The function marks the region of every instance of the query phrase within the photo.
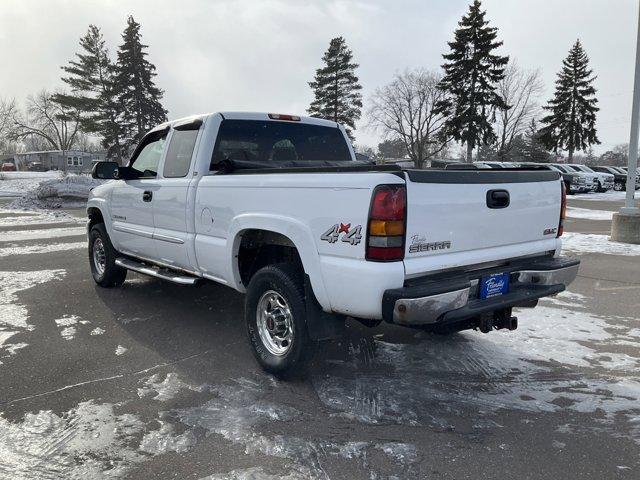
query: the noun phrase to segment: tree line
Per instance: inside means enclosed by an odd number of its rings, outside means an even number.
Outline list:
[[[146,132],[154,126],[167,120],[167,111],[162,105],[163,91],[155,85],[156,68],[147,58],[147,46],[142,43],[139,23],[129,16],[115,58],[111,56],[100,28],[91,24],[87,32],[80,40],[81,51],[66,65],[61,67],[64,73],[61,81],[70,89],[51,92],[44,89],[36,94],[28,97],[24,109],[20,109],[15,101],[0,101],[0,147],[6,151],[11,148],[16,149],[16,142],[22,142],[28,150],[67,150],[75,148],[106,151],[108,158],[123,159],[135,146]],[[101,147],[97,147],[90,142],[92,137],[100,138]]]
[[[459,157],[471,161],[487,159],[534,161],[549,161],[554,154],[566,151],[570,160],[577,151],[588,151],[599,142],[595,124],[598,111],[593,71],[589,67],[589,60],[579,40],[573,45],[558,74],[553,97],[541,108],[538,103],[543,87],[539,70],[524,70],[513,60],[499,53],[498,29],[490,25],[480,0],[474,0],[459,22],[439,72],[416,67],[397,74],[390,83],[376,89],[368,102],[366,111],[367,125],[384,136],[375,153],[372,148],[358,147],[367,154],[390,158],[410,158],[418,169],[426,166],[431,159]],[[0,101],[0,151],[9,151],[18,141],[30,150],[102,149],[111,159],[124,159],[148,130],[167,119],[167,111],[162,105],[163,91],[155,85],[156,68],[148,59],[147,46],[142,41],[139,23],[129,16],[115,57],[111,56],[100,28],[92,24],[80,41],[80,52],[63,68],[62,81],[68,89],[54,92],[44,90],[27,98],[25,108],[20,110],[15,101]],[[307,111],[309,115],[333,120],[344,125],[350,139],[355,140],[356,123],[362,117],[363,103],[356,62],[343,37],[332,38],[310,85],[314,97]],[[100,148],[91,144],[92,138],[100,139]]]
[[[537,103],[543,89],[540,72],[524,70],[513,60],[497,53],[503,42],[498,39],[498,28],[490,26],[479,0],[474,0],[459,23],[444,59],[441,71],[431,71],[420,68],[398,73],[390,83],[377,89],[371,99],[367,114],[369,126],[382,133],[385,139],[378,147],[378,152],[366,147],[360,149],[365,153],[386,157],[411,159],[418,168],[424,167],[431,158],[457,156],[452,151],[455,145],[461,145],[465,150],[460,156],[471,163],[474,151],[478,160],[489,159],[531,161],[551,161],[550,151],[556,155],[565,150],[571,162],[576,151],[584,151],[599,143],[595,123],[598,109],[593,71],[589,67],[589,60],[579,40],[572,47],[559,72],[553,97],[541,109]],[[311,115],[334,119],[348,126],[349,135],[353,136],[354,123],[360,118],[362,102],[355,64],[343,38],[334,38],[323,58],[324,66],[317,70],[316,78],[310,85],[314,91],[314,101],[308,111]]]

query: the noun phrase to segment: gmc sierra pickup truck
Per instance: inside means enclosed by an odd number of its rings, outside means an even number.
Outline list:
[[[248,336],[256,358],[265,370],[281,374],[302,365],[319,341],[340,336],[347,316],[373,327],[382,321],[442,333],[474,328],[484,332],[518,326],[513,307],[534,307],[539,298],[560,293],[576,277],[579,261],[560,257],[566,197],[560,173],[546,169],[523,171],[515,169],[459,171],[402,169],[357,161],[343,126],[324,120],[288,115],[251,113],[213,113],[166,123],[151,130],[141,141],[125,168],[114,162],[99,162],[94,166],[93,177],[111,180],[93,189],[87,204],[90,266],[94,280],[102,287],[121,286],[129,269],[186,286],[211,280],[245,293],[245,319]]]

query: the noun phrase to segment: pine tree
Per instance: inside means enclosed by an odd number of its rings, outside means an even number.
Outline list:
[[[578,39],[564,60],[562,69],[558,75],[554,97],[544,108],[550,113],[542,119],[543,127],[541,131],[541,138],[545,145],[557,154],[559,150],[567,150],[570,163],[576,150],[584,150],[594,144],[600,144],[595,127],[597,107],[596,91],[592,84],[595,79],[593,72],[589,67],[589,59]]]
[[[541,133],[538,129],[536,120],[532,118],[530,123],[524,135],[522,148],[520,154],[522,157],[523,161],[530,162],[546,162],[550,161],[550,156],[547,150],[541,140]]]
[[[127,25],[122,35],[123,43],[119,48],[117,56],[117,72],[114,85],[118,95],[118,100],[123,110],[120,123],[124,133],[124,139],[127,149],[135,146],[149,129],[165,121],[167,112],[160,103],[164,92],[156,86],[153,79],[157,74],[155,66],[147,60],[147,54],[144,50],[149,47],[141,43],[140,24],[135,21],[132,16],[128,16]]]
[[[438,109],[448,117],[445,126],[446,134],[466,145],[466,160],[471,163],[473,150],[476,146],[494,143],[496,136],[491,124],[495,116],[495,108],[508,108],[504,101],[496,92],[497,83],[504,77],[505,66],[508,62],[508,57],[495,54],[494,50],[502,45],[502,41],[497,41],[497,28],[489,26],[489,22],[485,20],[486,12],[481,10],[481,1],[474,0],[467,13],[460,21],[452,42],[448,42],[450,53],[442,55],[446,62],[443,66],[445,73],[439,87],[447,93],[448,98],[441,102]]]
[[[352,52],[347,46],[344,37],[332,38],[329,47],[323,57],[324,66],[316,70],[314,81],[308,83],[314,92],[314,99],[307,111],[312,116],[328,119],[344,125],[349,137],[353,140],[353,131],[355,127],[355,122],[360,118],[362,105],[361,86],[355,72],[359,65],[352,62],[353,58]]]
[[[72,93],[68,94],[61,93],[54,95],[53,100],[65,108],[80,111],[80,126],[83,133],[96,134],[102,137],[102,145],[106,149],[108,158],[118,158],[122,156],[120,141],[120,128],[118,122],[119,112],[118,103],[114,97],[113,86],[115,66],[110,59],[101,30],[94,25],[90,25],[86,34],[80,40],[81,52],[76,54],[76,59],[69,61],[68,65],[60,68],[69,76],[62,77],[62,81],[70,87]]]

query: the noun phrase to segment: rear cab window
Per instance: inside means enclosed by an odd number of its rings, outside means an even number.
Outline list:
[[[289,166],[316,166],[320,163],[354,162],[342,131],[337,127],[280,121],[240,120],[227,119],[221,123],[211,162],[211,170],[217,170],[216,165],[224,161],[248,162],[256,164],[256,168],[263,168]]]

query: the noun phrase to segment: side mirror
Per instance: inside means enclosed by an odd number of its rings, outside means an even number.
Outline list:
[[[100,162],[96,162],[92,170],[92,177],[96,179],[105,179],[103,180],[118,179],[119,177],[119,167],[117,162],[102,161]]]

